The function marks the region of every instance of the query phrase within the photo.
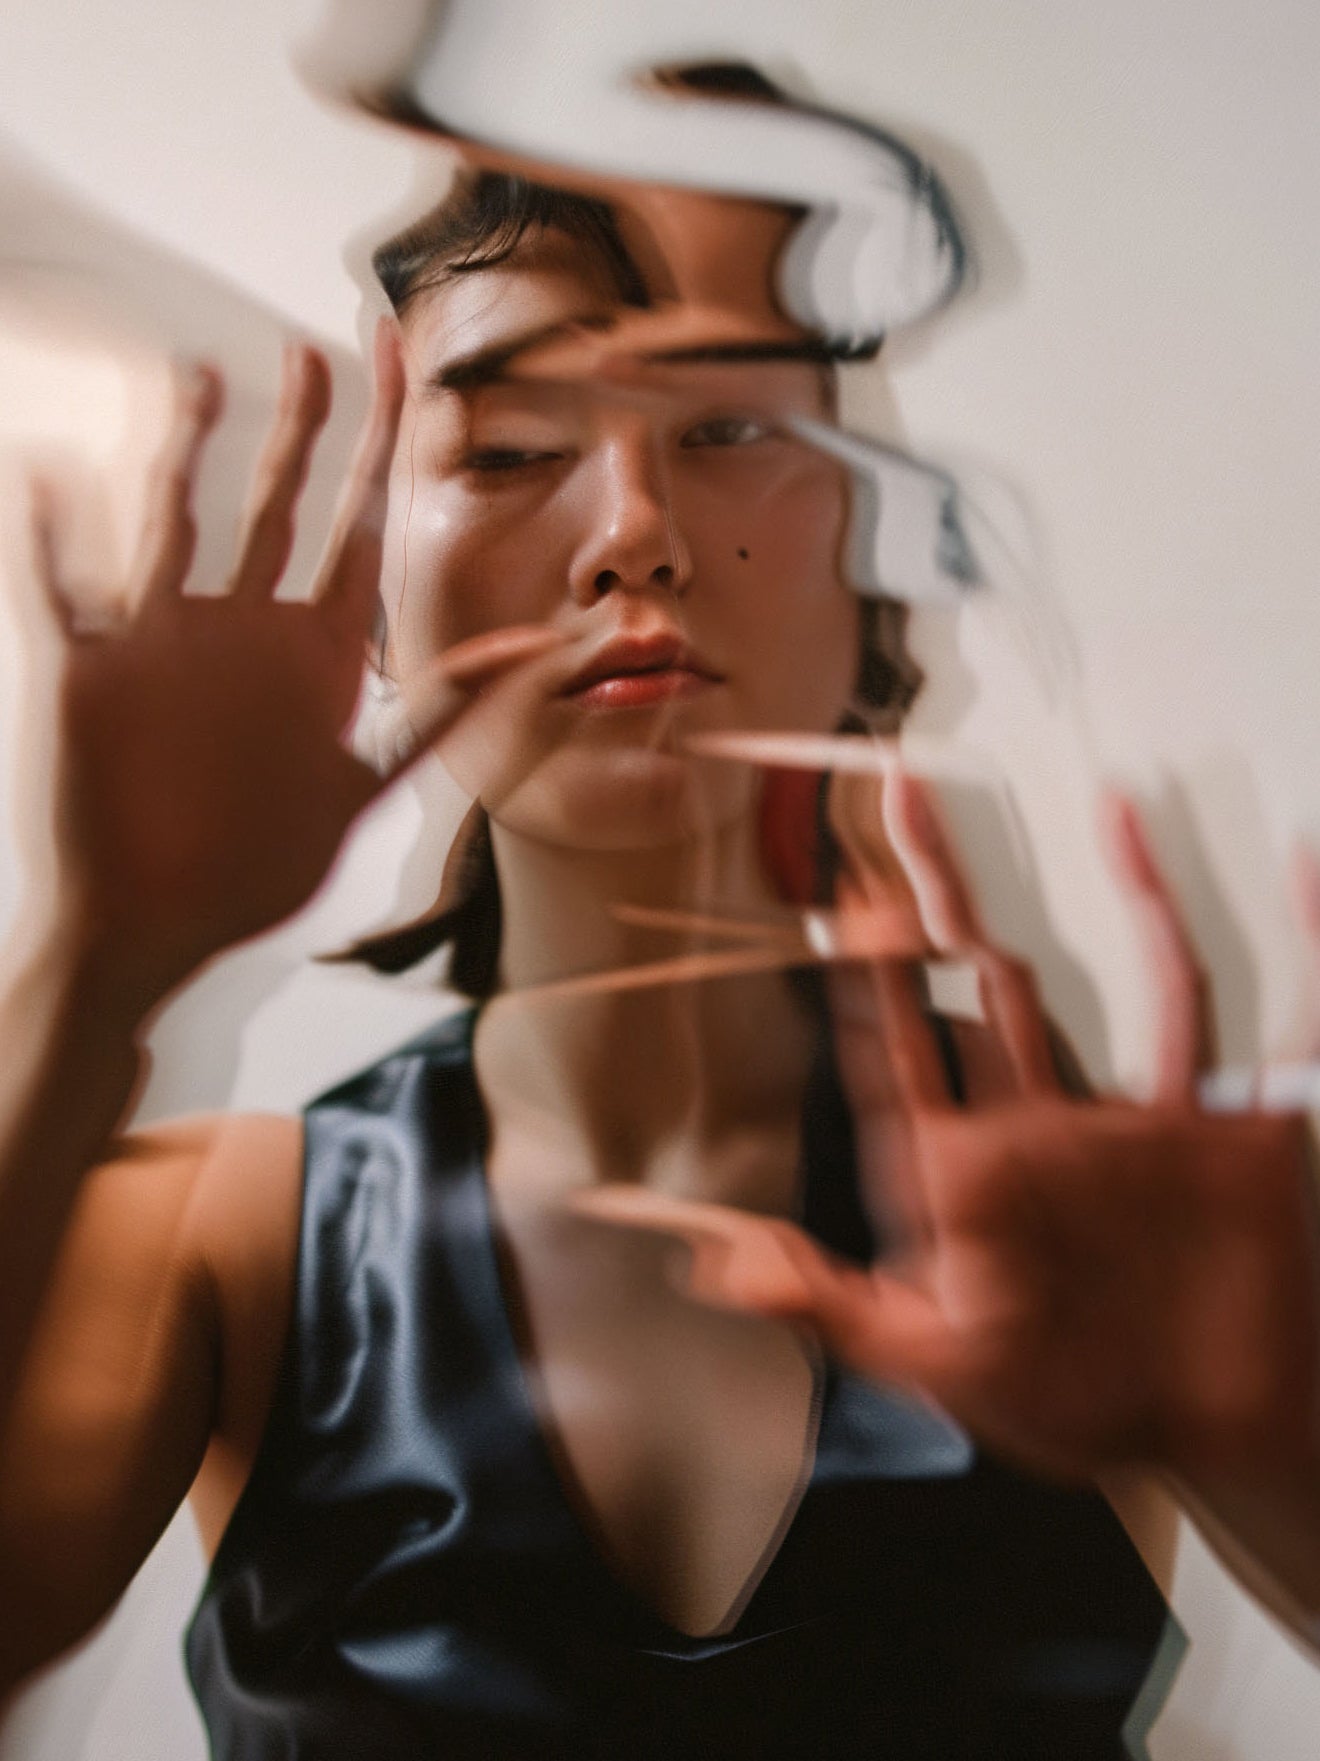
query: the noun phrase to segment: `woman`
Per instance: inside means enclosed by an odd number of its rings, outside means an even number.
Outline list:
[[[1162,1387],[1132,1393],[1152,1316],[1195,1312],[1167,1235],[1153,1243],[1154,1284],[1123,1300],[1124,1256],[1156,1193],[1186,1210],[1181,1114],[1129,1112],[1157,1179],[1118,1217],[1092,1190],[1111,1113],[1056,1099],[1050,1046],[1021,973],[985,947],[913,786],[889,789],[887,840],[866,810],[834,808],[841,909],[828,924],[854,962],[834,1000],[845,1106],[820,992],[781,971],[806,957],[784,894],[801,888],[802,793],[688,750],[704,734],[838,726],[876,662],[837,564],[846,489],[834,467],[790,438],[795,419],[829,412],[820,366],[745,346],[737,361],[639,358],[621,269],[637,252],[591,208],[564,204],[479,239],[426,252],[377,343],[377,403],[314,605],[274,604],[299,488],[329,391],[317,356],[295,351],[228,597],[186,600],[190,477],[219,402],[213,375],[185,387],[119,630],[83,634],[45,554],[30,615],[57,798],[5,1004],[13,1046],[2,1127],[6,1411],[3,1558],[9,1679],[64,1647],[105,1611],[189,1487],[215,1565],[189,1638],[189,1663],[218,1754],[230,1756],[699,1754],[1114,1755],[1164,1624],[1164,1608],[1106,1505],[998,1467],[941,1413],[825,1365],[797,1328],[688,1301],[669,1239],[590,1214],[592,1188],[658,1195],[644,1215],[695,1233],[697,1278],[721,1297],[810,1318],[864,1368],[931,1388],[1002,1452],[1075,1479],[1113,1462],[1224,1466],[1247,1544],[1270,1564],[1308,1532],[1302,1494],[1262,1538],[1241,1463],[1278,1435],[1268,1491],[1301,1486],[1309,1458],[1282,1416],[1315,1391],[1296,1124],[1249,1118],[1223,1126],[1218,1153],[1277,1166],[1254,1263],[1268,1266],[1234,1311],[1288,1368],[1267,1400],[1187,1403],[1199,1431],[1157,1428],[1175,1405]],[[405,758],[436,740],[488,816],[429,939],[457,930],[470,988],[495,997],[320,1100],[304,1120],[198,1120],[115,1140],[137,1073],[136,1031],[165,994],[208,957],[295,910],[382,779],[341,747],[379,578]],[[1033,1166],[1026,1205],[1016,1157],[1042,1115],[1088,1179],[1062,1205],[1109,1279],[1091,1330],[1067,1329]],[[956,943],[983,965],[989,1030],[956,1038],[914,1006],[909,959]],[[696,910],[768,932],[741,961],[666,962]],[[921,1266],[912,1283],[864,1273],[882,1231]],[[801,1220],[832,1258],[777,1221],[745,1260],[740,1212]],[[960,1210],[930,1144],[953,1166],[989,1166]],[[1128,875],[1171,921],[1128,824]],[[498,885],[498,957],[471,948]],[[580,373],[581,337],[629,342]],[[390,458],[396,470],[383,578],[379,557]],[[397,965],[423,933],[367,952]],[[550,336],[571,353],[526,354]]]

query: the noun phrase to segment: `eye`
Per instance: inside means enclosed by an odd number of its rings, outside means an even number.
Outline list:
[[[771,432],[771,424],[764,419],[744,414],[723,414],[710,417],[688,429],[681,437],[680,445],[686,448],[705,447],[734,447],[748,445],[768,437]]]
[[[469,453],[463,461],[465,468],[481,473],[496,473],[514,471],[560,460],[564,455],[558,452],[527,450],[508,448],[486,448]]]

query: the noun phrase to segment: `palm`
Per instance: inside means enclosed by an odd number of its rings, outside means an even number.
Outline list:
[[[1305,1427],[1316,1389],[1315,1227],[1303,1122],[1275,1116],[1206,1117],[1196,1105],[1196,1082],[1211,1037],[1206,993],[1182,924],[1131,810],[1120,804],[1111,826],[1115,863],[1148,947],[1160,1007],[1155,1102],[1148,1106],[1068,1096],[1060,1082],[1056,1046],[1027,969],[991,945],[927,800],[909,779],[892,783],[887,818],[937,949],[976,961],[987,1025],[1010,1080],[988,1100],[970,1087],[966,1105],[953,1104],[945,1065],[907,971],[893,966],[843,981],[867,987],[869,1011],[849,999],[846,1063],[856,1104],[875,1092],[856,1074],[863,1058],[886,1067],[894,1135],[907,1146],[912,1166],[906,1190],[915,1277],[907,1283],[878,1268],[853,1341],[877,1372],[918,1380],[984,1436],[1036,1468],[1084,1477],[1117,1462],[1184,1464],[1251,1450]],[[872,1193],[881,1189],[886,1170],[873,1159],[862,1175]]]
[[[38,896],[55,932],[86,944],[136,1006],[149,1005],[209,956],[282,920],[305,902],[323,879],[352,820],[466,706],[468,693],[544,640],[535,632],[507,631],[473,639],[411,685],[398,706],[410,743],[397,739],[384,776],[346,750],[343,739],[359,690],[377,591],[386,490],[403,387],[397,344],[386,327],[378,339],[376,399],[314,592],[306,602],[282,601],[275,595],[292,546],[294,514],[317,432],[329,409],[328,369],[310,349],[292,356],[275,424],[260,459],[237,563],[225,593],[206,597],[184,591],[193,551],[191,487],[203,441],[219,412],[219,387],[214,375],[199,374],[181,396],[175,427],[154,472],[143,539],[123,600],[88,629],[58,580],[47,519],[38,523],[37,588],[28,603],[35,661],[28,725],[39,750],[27,769]]]
[[[991,946],[925,800],[908,778],[886,783],[886,817],[934,949],[977,963],[987,1024],[961,1040],[964,1099],[954,1101],[947,1051],[935,1035],[912,969],[893,959],[836,966],[831,983],[836,1051],[855,1120],[860,1189],[897,1254],[868,1268],[839,1262],[791,1223],[627,1193],[592,1200],[591,1210],[680,1232],[694,1248],[690,1280],[695,1295],[809,1325],[840,1358],[879,1381],[918,1387],[989,1444],[1037,1471],[1083,1480],[1112,1465],[1156,1464],[1179,1473],[1304,1457],[1320,1393],[1320,1296],[1317,1292],[1317,1231],[1304,1120],[1280,1115],[1206,1116],[1194,1102],[1198,1059],[1207,1038],[1203,990],[1175,911],[1130,813],[1120,829],[1119,867],[1155,957],[1161,1008],[1159,1077],[1153,1106],[1070,1097],[1059,1080],[1057,1045],[1038,1003],[1029,971]],[[845,895],[845,911],[862,917],[870,909],[863,884]],[[864,922],[848,945],[866,946]]]
[[[1313,1303],[1302,1129],[1297,1120],[1259,1116],[1209,1120],[1188,1108],[1078,1103],[1040,1093],[979,1112],[928,1116],[916,1130],[931,1227],[915,1293],[883,1269],[873,1275],[869,1301],[856,1307],[854,1346],[873,1373],[917,1377],[982,1435],[1032,1467],[1072,1478],[1118,1463],[1204,1461],[1210,1454],[1252,1449],[1265,1427],[1302,1423],[1313,1364],[1295,1349]]]
[[[62,682],[61,838],[67,870],[76,864],[117,933],[136,937],[169,923],[204,952],[255,932],[295,910],[320,882],[351,820],[380,783],[372,771],[345,751],[341,742],[360,684],[364,633],[332,626],[318,606],[179,597],[143,611],[131,631],[117,639],[74,646]]]

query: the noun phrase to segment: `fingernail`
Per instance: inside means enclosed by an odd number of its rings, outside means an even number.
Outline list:
[[[1107,791],[1102,803],[1102,809],[1109,833],[1120,851],[1129,856],[1139,853],[1143,843],[1143,826],[1134,804],[1126,794],[1116,789]]]
[[[310,352],[309,345],[301,339],[290,339],[285,345],[283,369],[286,381],[292,391],[301,391],[307,378],[310,367]]]
[[[217,369],[209,363],[189,359],[175,362],[173,369],[176,399],[181,412],[195,422],[208,422],[218,412],[223,382]]]
[[[1103,820],[1116,829],[1131,822],[1133,814],[1131,798],[1123,785],[1109,779],[1102,784],[1099,792],[1098,807]]]

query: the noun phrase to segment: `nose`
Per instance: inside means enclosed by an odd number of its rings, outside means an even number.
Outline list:
[[[610,591],[658,589],[681,595],[691,579],[691,558],[673,514],[670,492],[658,441],[642,431],[615,433],[598,447],[594,469],[580,485],[583,495],[590,498],[581,539],[570,566],[570,588],[576,604],[588,605]]]

